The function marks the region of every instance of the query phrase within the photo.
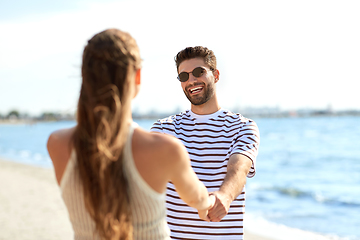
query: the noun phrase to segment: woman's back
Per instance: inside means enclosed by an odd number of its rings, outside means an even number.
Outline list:
[[[134,161],[132,148],[136,152],[140,151],[139,147],[149,141],[149,139],[139,138],[144,136],[145,131],[136,128],[136,124],[132,124],[129,129],[128,137],[123,150],[123,155],[124,171],[128,186],[129,201],[132,214],[132,222],[134,230],[134,239],[169,239],[170,231],[166,223],[165,200],[165,192],[160,193],[154,190],[138,171],[136,165],[143,165],[144,161],[152,162],[154,166],[148,166],[148,172],[153,172],[154,174],[148,174],[148,177],[153,178],[152,176],[161,175],[163,171],[158,168],[155,173],[153,170],[158,165],[156,161],[152,161],[154,149],[147,154],[147,159],[138,159]],[[76,168],[76,153],[73,151],[70,157],[60,182],[63,199],[67,207],[74,231],[75,235],[75,239],[91,239],[95,230],[95,223],[91,218],[85,207],[83,193],[79,173]],[[134,129],[137,133],[137,139],[133,139]],[[94,239],[98,239],[97,234]],[[148,133],[150,138],[152,134]],[[167,182],[165,179],[161,182]]]

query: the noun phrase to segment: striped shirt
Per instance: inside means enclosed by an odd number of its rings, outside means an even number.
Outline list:
[[[227,171],[227,164],[231,155],[236,153],[247,156],[253,163],[247,177],[253,177],[255,174],[255,165],[260,139],[258,128],[255,122],[242,116],[220,108],[218,112],[208,115],[197,115],[190,110],[159,120],[152,126],[151,131],[168,134],[177,137],[184,144],[188,151],[191,160],[191,164],[198,177],[205,185],[210,193],[219,190]],[[169,183],[167,187],[166,205],[167,209],[167,221],[171,231],[171,239],[243,239],[243,216],[245,209],[245,187],[242,192],[231,204],[227,215],[219,222],[207,222],[199,219],[196,209],[189,207],[182,201],[177,193],[173,184]]]

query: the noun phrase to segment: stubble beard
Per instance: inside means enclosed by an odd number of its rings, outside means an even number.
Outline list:
[[[211,99],[214,94],[214,89],[213,85],[211,85],[205,86],[205,84],[203,88],[204,92],[202,95],[191,96],[187,90],[186,88],[184,92],[186,96],[191,103],[191,104],[196,105],[196,106],[201,105],[205,103],[209,100]]]

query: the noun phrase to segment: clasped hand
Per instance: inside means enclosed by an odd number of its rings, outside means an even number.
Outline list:
[[[231,201],[229,200],[227,196],[218,191],[211,193],[209,193],[209,198],[211,202],[211,206],[207,209],[198,211],[199,217],[204,220],[210,222],[217,222],[221,221],[221,219],[227,215],[230,205]]]

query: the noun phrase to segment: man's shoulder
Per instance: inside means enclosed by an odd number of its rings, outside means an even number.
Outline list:
[[[172,115],[169,116],[164,118],[160,119],[157,120],[157,123],[164,124],[169,124],[173,123],[186,119],[190,119],[191,117],[189,110],[187,110],[178,114]]]
[[[183,124],[185,122],[191,121],[191,116],[188,109],[185,111],[175,115],[171,115],[167,117],[160,119],[157,120],[153,125],[150,130],[150,131],[164,133],[164,130],[167,134],[169,132],[167,131],[173,132],[175,128],[179,125]]]
[[[221,112],[223,113],[219,115],[219,118],[229,119],[227,120],[233,119],[235,121],[246,122],[253,121],[253,120],[243,116],[242,114],[233,112],[229,110],[226,110],[226,109]]]
[[[241,114],[239,113],[235,113],[229,110],[224,110],[220,116],[218,117],[224,119],[227,124],[226,125],[230,124],[232,126],[237,126],[240,128],[249,127],[253,126],[257,129],[257,125],[255,121],[249,118],[245,117]]]

